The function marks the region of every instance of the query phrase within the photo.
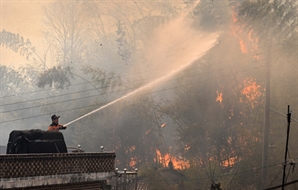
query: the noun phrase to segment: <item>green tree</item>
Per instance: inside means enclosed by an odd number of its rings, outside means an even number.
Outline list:
[[[57,1],[52,3],[51,3],[44,9],[45,15],[44,26],[44,34],[54,52],[54,56],[53,60],[63,65],[67,66],[75,64],[80,65],[80,63],[85,51],[84,51],[86,43],[83,42],[88,41],[86,32],[87,28],[87,23],[89,23],[88,10],[86,10],[83,2],[79,1]]]
[[[227,1],[218,1],[214,2],[209,0],[203,0],[195,7],[192,13],[192,16],[194,19],[193,25],[197,28],[208,31],[213,31],[221,29],[226,26],[228,22],[229,24],[229,8],[227,5]]]
[[[134,97],[128,101],[123,100],[124,103],[118,103],[110,106],[99,112],[100,117],[94,118],[93,116],[87,121],[82,121],[84,126],[94,126],[89,129],[80,128],[78,123],[75,130],[77,142],[82,141],[87,150],[93,150],[104,144],[108,143],[107,147],[116,151],[119,156],[119,166],[128,166],[134,161],[138,164],[152,162],[155,155],[155,148],[161,146],[160,140],[156,134],[161,123],[157,113],[158,108],[150,96]],[[98,1],[94,9],[101,10],[96,12],[93,22],[99,28],[93,28],[94,33],[101,38],[104,43],[100,47],[106,48],[106,40],[112,52],[110,55],[115,55],[115,48],[119,57],[125,61],[131,61],[131,59],[137,59],[142,56],[140,53],[145,48],[139,44],[144,44],[153,34],[154,29],[160,26],[167,21],[168,18],[174,14],[166,11],[162,13],[156,10],[153,12],[158,15],[151,15],[150,11],[155,6],[160,6],[161,10],[167,6],[156,3],[142,1],[134,3],[128,1],[129,6],[126,4],[116,12],[114,6],[119,7],[119,4],[109,3],[105,6],[106,10],[103,10],[102,2]],[[117,76],[113,73],[106,73],[99,68],[91,66],[83,67],[85,74],[90,76],[93,81],[97,81],[102,86],[108,85],[113,86],[110,82],[110,76]],[[115,98],[119,97],[143,85],[144,80],[140,80],[133,77],[122,82],[121,90]],[[114,33],[109,33],[102,21],[108,17],[117,27]],[[113,94],[107,98],[103,98],[108,102],[112,100]],[[138,9],[141,4],[146,6],[149,10],[145,9]],[[86,113],[92,109],[81,110]],[[96,128],[98,122],[102,127]],[[85,139],[86,135],[91,138]],[[99,99],[97,103],[103,102]]]
[[[27,57],[25,58],[29,61],[31,61],[40,68],[41,68],[45,67],[46,61],[46,56],[47,52],[45,52],[45,57],[43,58],[36,52],[36,48],[32,45],[29,39],[25,40],[24,37],[20,36],[19,34],[15,34],[4,30],[0,32],[0,45],[6,48],[8,48],[15,52],[15,53],[19,53],[22,56]]]
[[[191,178],[205,178],[207,172],[210,178],[230,173],[238,169],[244,163],[249,163],[244,170],[260,166],[260,145],[261,147],[260,133],[262,129],[262,107],[263,103],[261,85],[263,85],[262,70],[255,70],[263,64],[255,62],[250,54],[244,54],[239,47],[238,40],[227,31],[221,35],[219,39],[220,43],[199,60],[179,75],[176,82],[174,93],[176,97],[164,103],[163,108],[164,113],[174,120],[177,134],[178,153],[189,160],[194,168],[198,170],[206,170],[206,172],[199,173],[200,176],[188,176]],[[227,178],[218,178],[216,182],[221,182],[223,186],[227,186],[232,189],[235,187],[233,183],[234,180],[241,182],[242,187],[254,185],[255,180],[240,181],[243,176],[234,176],[232,181]],[[210,187],[211,181],[206,181],[201,187],[207,185]],[[198,182],[194,181],[192,186],[198,185]],[[210,162],[214,162],[211,168],[209,167]],[[252,90],[255,86],[256,91]]]
[[[271,1],[261,0],[255,1],[247,1],[243,2],[239,8],[239,12],[240,22],[248,31],[252,31],[255,36],[260,39],[261,42],[266,43],[269,39],[272,44],[280,43],[287,47],[286,51],[294,50],[297,45],[297,33],[296,28],[298,27],[298,23],[297,4],[295,0],[288,0],[284,1],[278,0]]]
[[[91,151],[98,150],[100,146],[105,146],[107,150],[114,150],[117,154],[117,158],[116,166],[120,168],[125,168],[137,167],[145,163],[153,163],[153,159],[155,156],[155,150],[160,146],[157,134],[158,128],[158,118],[154,117],[157,111],[150,97],[144,96],[146,97],[140,97],[128,98],[128,100],[123,100],[119,103],[112,105],[85,119],[80,122],[75,126],[76,140],[77,142],[81,142],[82,146],[87,150]]]
[[[51,87],[62,88],[71,84],[72,80],[77,78],[88,82],[97,89],[96,85],[102,85],[98,88],[108,88],[110,84],[114,87],[116,82],[119,79],[111,79],[113,72],[104,71],[103,69],[99,69],[98,66],[103,60],[108,62],[108,59],[103,59],[104,55],[99,53],[101,46],[109,46],[103,42],[108,42],[105,35],[105,41],[101,41],[103,38],[97,39],[101,31],[97,31],[97,28],[102,28],[103,32],[105,33],[102,22],[98,23],[97,20],[100,16],[95,2],[77,1],[65,2],[55,1],[45,8],[44,32],[45,36],[49,43],[53,54],[52,61],[58,62],[58,66],[49,68],[41,74],[38,82],[38,86],[43,88],[47,85]]]
[[[38,77],[37,86],[40,88],[45,88],[45,86],[54,87],[58,89],[62,89],[66,86],[68,86],[71,84],[69,76],[72,76],[72,74],[69,66],[65,68],[61,68],[59,65],[56,69],[55,65],[53,68],[48,69],[41,73],[39,79]]]
[[[297,60],[297,51],[298,43],[297,39],[298,35],[297,30],[298,23],[297,4],[296,0],[284,0],[286,1],[277,0],[269,1],[260,0],[256,1],[246,1],[240,6],[239,11],[240,23],[247,31],[251,31],[255,37],[259,39],[260,43],[264,48],[270,63],[271,78],[270,95],[270,126],[269,143],[275,147],[269,150],[269,163],[275,163],[283,160],[285,142],[286,140],[286,130],[284,126],[286,125],[286,118],[281,113],[286,114],[287,109],[287,105],[296,106],[298,102],[297,103],[296,93],[292,86],[297,86]],[[293,141],[290,144],[293,158],[297,156],[297,149],[292,145]],[[293,129],[291,133],[297,135],[297,131]],[[296,113],[292,117],[297,118]],[[268,178],[272,178],[275,176],[271,176]]]
[[[31,43],[29,39],[25,41],[23,37],[18,34],[16,34],[3,30],[0,34],[0,45],[10,49],[17,53],[19,52],[21,56],[25,56],[28,61],[32,61],[34,64],[40,66],[36,68],[39,68],[45,67],[43,68],[47,70],[45,70],[41,73],[40,73],[39,77],[34,77],[37,75],[38,71],[32,67],[28,67],[26,68],[25,64],[21,67],[24,73],[29,69],[31,74],[31,78],[35,78],[38,87],[43,88],[47,85],[52,86],[59,88],[64,88],[64,84],[70,84],[70,67],[62,68],[58,66],[58,70],[54,67],[50,69],[46,68],[46,54],[43,59],[39,54],[36,53],[36,49]]]
[[[20,93],[20,89],[22,89],[22,85],[27,82],[24,81],[25,77],[26,79],[26,74],[25,76],[15,69],[5,66],[1,65],[0,68],[1,78],[0,82],[1,90],[0,95],[3,96],[7,96],[13,94]]]
[[[33,52],[35,52],[35,48],[34,47],[33,48],[29,39],[25,40],[24,39],[23,37],[18,34],[15,34],[4,30],[0,32],[0,45],[10,49],[15,52],[19,52],[21,56],[25,56],[27,60],[32,56]]]
[[[92,10],[97,9],[94,12],[93,22],[96,27],[92,29],[102,42],[102,51],[104,51],[106,55],[110,55],[110,61],[114,57],[116,52],[123,62],[127,63],[135,60],[140,57],[147,40],[154,35],[154,30],[166,22],[169,18],[173,18],[177,14],[178,10],[171,2],[166,1],[162,2],[138,1],[130,1],[123,3],[115,2],[95,1]],[[109,24],[113,23],[117,28],[113,31],[105,26],[106,25],[105,20],[109,20]],[[117,61],[121,63],[118,59]]]

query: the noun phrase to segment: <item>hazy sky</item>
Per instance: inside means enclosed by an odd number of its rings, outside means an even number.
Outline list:
[[[42,13],[42,7],[47,5],[48,1],[38,0],[34,1],[16,0],[18,1],[6,0],[0,0],[1,4],[0,7],[1,11],[1,19],[0,30],[5,30],[19,35],[24,37],[24,39],[30,39],[33,46],[40,46],[36,44],[43,44],[41,37]],[[25,61],[25,58],[20,56],[9,49],[1,47],[1,64],[10,65],[12,64],[16,66],[21,62]]]

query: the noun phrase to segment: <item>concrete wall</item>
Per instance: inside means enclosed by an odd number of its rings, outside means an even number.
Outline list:
[[[12,154],[0,155],[0,189],[13,189],[17,188],[40,187],[60,185],[70,185],[74,183],[97,182],[103,182],[115,175],[114,165],[115,165],[115,152],[102,152],[100,153],[57,153],[53,154],[49,153],[45,154]]]
[[[6,154],[6,146],[0,145],[0,154]]]
[[[57,175],[43,176],[26,177],[18,178],[0,178],[0,189],[14,189],[19,188],[34,187],[38,187],[50,185],[56,185],[56,188],[58,185],[62,186],[67,184],[78,183],[100,181],[104,181],[110,178],[115,175],[114,173],[102,172],[104,173],[76,174]]]

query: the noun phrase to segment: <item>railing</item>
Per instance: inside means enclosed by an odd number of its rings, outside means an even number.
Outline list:
[[[56,175],[69,174],[92,173],[98,173],[103,172],[105,173],[114,172],[115,158],[115,152],[87,153],[78,152],[77,153],[68,153],[46,154],[24,154],[4,155],[0,155],[0,179],[7,178],[18,178],[22,177],[43,176]]]

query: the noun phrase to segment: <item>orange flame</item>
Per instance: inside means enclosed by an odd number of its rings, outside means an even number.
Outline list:
[[[252,108],[258,103],[257,99],[261,96],[261,92],[259,91],[260,85],[259,85],[254,81],[256,80],[252,78],[248,78],[244,80],[244,87],[241,91],[242,94],[246,96],[247,99],[251,102]]]
[[[216,91],[217,95],[216,102],[218,102],[222,103],[223,99],[223,93],[218,91]]]
[[[232,31],[231,31],[233,35],[234,35],[238,38],[241,51],[242,51],[242,53],[246,54],[248,51],[246,45],[246,44],[242,38],[241,39],[240,35],[242,32],[239,26],[235,24],[238,20],[237,15],[236,17],[236,13],[233,6],[232,13],[232,19],[234,24],[232,26]]]
[[[136,148],[134,145],[129,148],[130,152],[134,151]]]
[[[234,165],[236,163],[237,159],[237,157],[233,156],[235,157],[230,157],[230,158],[223,161],[222,161],[221,165],[226,167],[230,167]]]
[[[129,165],[131,167],[135,167],[135,166],[137,163],[137,159],[136,159],[132,157],[131,157]]]
[[[235,23],[239,20],[238,19],[236,15],[236,12],[234,10],[235,7],[233,5],[232,10],[233,10],[232,15],[233,22]]]
[[[189,145],[185,145],[184,150],[186,150],[186,151],[190,149],[191,147]]]
[[[151,131],[153,129],[149,129],[148,132],[147,130],[145,134],[148,135]]]
[[[157,149],[156,148],[157,161],[155,158],[155,161],[160,163],[163,167],[168,167],[168,163],[171,161],[173,165],[174,169],[181,169],[179,170],[185,169],[190,167],[189,161],[184,160],[182,157],[179,158],[172,156],[168,153],[167,153],[163,156],[159,150]]]
[[[242,39],[238,37],[240,46],[242,53],[247,53],[247,50],[246,45],[243,39]]]

